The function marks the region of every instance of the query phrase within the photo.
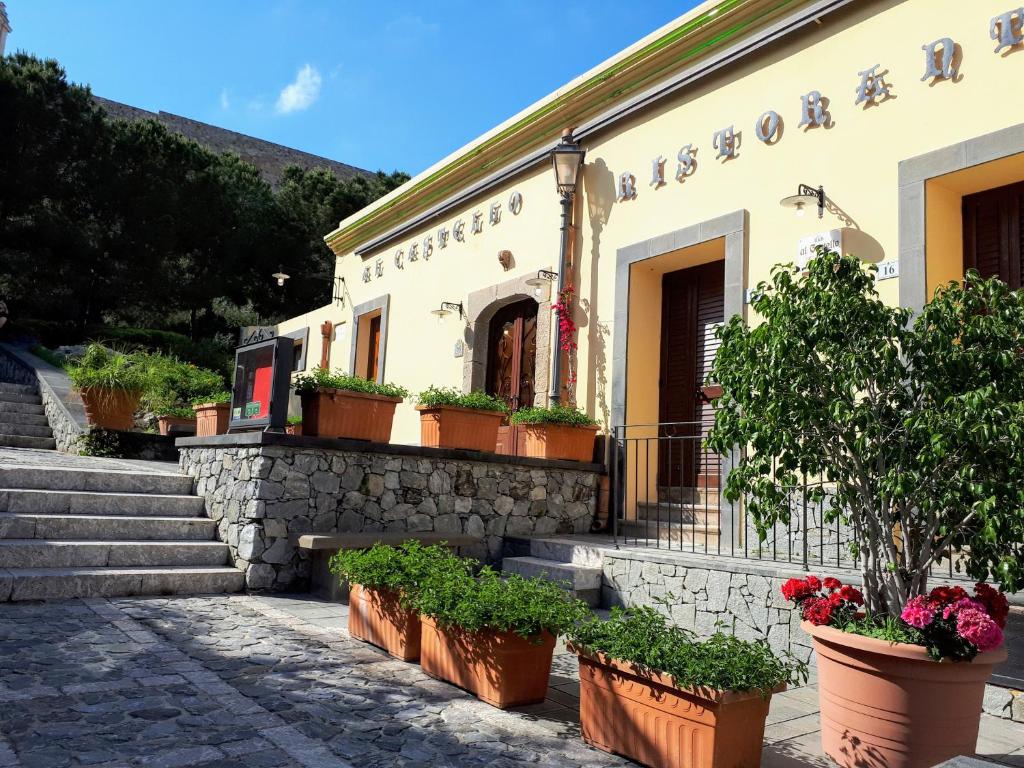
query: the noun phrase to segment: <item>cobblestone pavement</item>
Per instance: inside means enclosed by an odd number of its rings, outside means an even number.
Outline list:
[[[60,469],[108,470],[121,471],[169,473],[180,474],[177,462],[150,461],[93,457],[61,453],[54,450],[0,447],[0,465],[24,465],[43,468]]]
[[[557,654],[547,702],[503,713],[453,687],[425,676],[417,665],[400,662],[346,635],[344,606],[301,597],[228,595],[184,598],[128,598],[0,605],[0,768],[61,768],[68,766],[122,768],[198,766],[202,768],[332,768],[409,766],[509,768],[526,764],[563,768],[631,765],[626,761],[588,748],[578,737],[578,688],[574,656]],[[816,691],[810,685],[774,697],[769,718],[763,766],[828,765],[817,749]],[[1011,765],[1024,765],[1024,726],[984,716],[979,752]]]

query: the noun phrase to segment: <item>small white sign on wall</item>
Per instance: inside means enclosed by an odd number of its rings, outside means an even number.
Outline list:
[[[881,281],[899,277],[899,264],[898,260],[884,261],[877,264],[876,280]]]
[[[453,350],[453,354],[455,358],[462,358],[465,353],[465,346],[464,341],[460,339],[455,342]]]
[[[803,238],[798,241],[798,250],[796,264],[800,269],[805,269],[810,259],[817,255],[816,246],[824,246],[835,252],[842,253],[842,230],[837,229],[817,233]]]

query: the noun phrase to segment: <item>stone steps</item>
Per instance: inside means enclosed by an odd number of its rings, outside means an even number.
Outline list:
[[[36,390],[33,388],[27,391],[10,391],[0,390],[0,402],[19,404],[28,404],[41,405],[41,399]]]
[[[720,525],[720,508],[701,505],[671,503],[651,504],[638,503],[637,508],[637,519],[642,520],[668,522],[688,525],[692,524],[700,528],[706,526],[711,529],[718,529]]]
[[[148,595],[205,594],[241,591],[244,586],[244,573],[234,568],[225,566],[190,567],[170,567],[96,568],[37,568],[0,570],[0,600],[29,600]]]
[[[37,395],[38,391],[37,387],[28,384],[24,384],[2,381],[0,384],[0,393],[22,394],[33,395]]]
[[[155,493],[134,493],[16,488],[0,488],[0,511],[35,514],[156,516],[161,517],[196,517],[204,512],[204,499],[195,496],[159,494]]]
[[[6,424],[19,424],[37,426],[49,426],[45,413],[25,413],[8,411],[0,414],[0,420]]]
[[[690,523],[672,522],[640,519],[620,521],[619,526],[619,534],[628,538],[647,539],[658,539],[683,544],[694,544],[698,550],[717,551],[721,535],[719,530],[710,526],[696,525]]]
[[[111,541],[124,539],[153,541],[157,540],[190,541],[211,540],[216,534],[216,522],[207,518],[113,516],[10,513],[0,513],[0,540],[33,538],[63,540],[81,539]]]
[[[13,422],[5,420],[0,421],[0,435],[21,436],[31,437],[52,438],[52,432],[48,424],[39,425],[37,424],[27,424],[19,422]]]
[[[36,539],[1,539],[0,544],[0,561],[7,569],[85,567],[200,566],[222,566],[227,564],[229,552],[227,545],[214,541],[132,541],[128,540],[110,541],[75,541]]]
[[[56,446],[56,442],[52,437],[48,438],[44,437],[33,437],[18,435],[10,435],[0,434],[0,447],[37,449],[46,450],[55,450]]]
[[[29,465],[0,465],[0,489],[47,489],[47,492],[66,491],[192,496],[194,484],[192,478],[184,475],[149,473],[115,470],[100,470],[76,468],[46,468]]]
[[[514,573],[527,577],[543,577],[558,584],[593,608],[599,604],[601,596],[602,574],[600,549],[569,540],[547,539],[519,539],[512,542],[518,549],[527,548],[528,555],[507,556],[502,559],[502,572]]]
[[[0,419],[4,418],[2,414],[9,413],[38,414],[44,414],[44,410],[42,405],[38,403],[15,401],[9,401],[0,399]]]

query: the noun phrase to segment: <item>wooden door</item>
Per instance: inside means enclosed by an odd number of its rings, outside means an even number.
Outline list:
[[[1009,284],[1012,289],[1020,289],[1022,282],[1022,228],[1024,224],[1024,208],[1021,203],[1024,198],[1024,182],[963,197],[964,256],[964,270],[977,269],[982,277],[997,277]]]
[[[489,325],[488,363],[486,391],[490,394],[503,398],[513,410],[533,405],[535,393],[535,373],[537,318],[538,304],[529,298],[503,308],[496,313]]]
[[[376,381],[379,373],[379,369],[378,365],[379,361],[381,326],[381,316],[378,315],[370,319],[367,337],[367,358],[365,378],[371,381]]]
[[[711,368],[719,344],[714,332],[724,319],[724,261],[718,261],[666,274],[662,282],[662,313],[659,410],[660,436],[668,439],[659,442],[659,487],[692,488],[717,481],[718,460],[702,451],[702,442],[713,421],[713,408],[703,395],[702,387]]]

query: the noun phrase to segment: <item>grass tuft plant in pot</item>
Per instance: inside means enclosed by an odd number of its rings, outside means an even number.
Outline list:
[[[452,388],[439,388],[431,387],[419,394],[416,409],[420,412],[421,426],[421,446],[494,452],[496,447],[498,430],[508,410],[507,404],[501,399],[479,391],[463,394]]]
[[[530,457],[588,462],[593,459],[595,437],[598,429],[597,422],[575,407],[555,405],[548,408],[536,407],[527,408],[514,412],[510,418],[511,424],[521,426],[525,432],[525,454]]]
[[[67,368],[68,376],[82,397],[88,422],[94,426],[105,429],[127,431],[134,427],[133,416],[147,382],[145,355],[111,350],[98,343],[91,343],[81,357]]]
[[[302,402],[302,435],[357,439],[381,443],[389,443],[395,408],[409,392],[404,388],[393,384],[375,382],[359,377],[341,373],[332,373],[326,368],[316,368],[314,373],[297,376],[292,385]]]
[[[227,433],[230,413],[231,392],[222,390],[213,394],[195,399],[192,404],[196,420],[196,435],[200,437],[214,436]]]
[[[847,561],[861,570],[864,608],[840,595],[841,585],[812,582],[800,607],[818,655],[823,749],[839,765],[929,766],[975,750],[986,677],[1006,652],[998,647],[994,613],[962,600],[995,605],[990,586],[950,603],[929,587],[930,575],[950,566],[979,582],[991,580],[1010,592],[1024,588],[1024,525],[1020,479],[1024,474],[1024,296],[996,279],[984,280],[971,270],[963,282],[940,287],[919,313],[885,304],[876,293],[875,266],[821,248],[803,272],[790,266],[775,267],[770,283],[759,284],[752,307],[764,322],[750,329],[736,316],[719,329],[720,346],[709,378],[722,386],[708,446],[725,455],[736,446],[749,446],[729,474],[724,493],[733,502],[741,497],[763,541],[801,506],[793,491],[806,486],[806,500],[823,510],[823,526],[842,531],[851,545]],[[929,627],[938,620],[947,631],[964,617],[955,642],[935,643]],[[848,603],[835,612],[827,610],[829,600]]]
[[[422,621],[421,664],[424,672],[468,690],[487,703],[502,709],[544,701],[547,692],[555,640],[590,615],[589,607],[552,582],[540,578],[526,579],[516,574],[503,576],[485,565],[475,579],[462,562],[443,564],[425,581],[415,602]]]
[[[443,545],[424,546],[416,541],[407,541],[397,548],[378,544],[367,550],[343,550],[331,558],[330,570],[349,583],[349,609],[348,628],[352,636],[383,648],[391,655],[406,661],[416,661],[420,658],[421,624],[419,615],[412,607],[424,581],[439,568],[469,571],[472,562],[459,558]]]
[[[765,642],[747,642],[721,632],[701,642],[690,631],[671,624],[656,609],[644,606],[627,611],[615,607],[607,621],[595,617],[571,632],[570,649],[579,656],[581,732],[586,742],[602,750],[625,756],[653,768],[725,768],[760,765],[765,722],[772,693],[806,680],[808,666],[790,656],[776,657]]]

